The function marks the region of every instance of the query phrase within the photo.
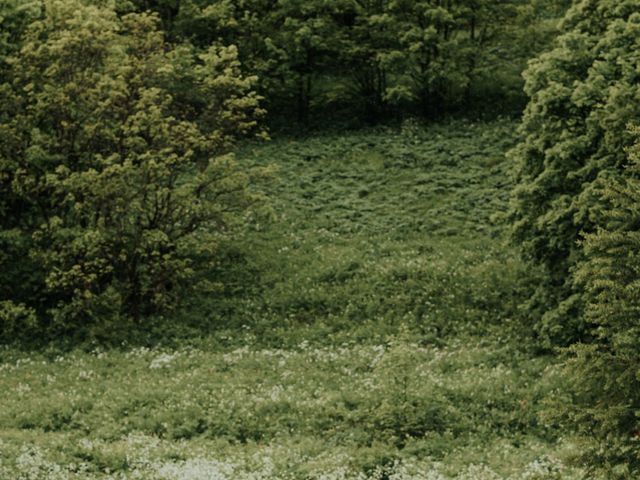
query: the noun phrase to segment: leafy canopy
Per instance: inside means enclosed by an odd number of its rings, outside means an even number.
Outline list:
[[[72,329],[98,336],[110,328],[166,311],[196,286],[211,288],[205,274],[216,261],[216,250],[256,198],[249,190],[250,175],[239,167],[228,153],[237,137],[259,132],[256,121],[264,114],[252,86],[256,78],[241,75],[236,47],[215,45],[200,53],[187,46],[173,47],[165,42],[155,14],[130,14],[120,17],[111,9],[76,1],[46,0],[43,17],[29,24],[18,52],[8,57],[10,81],[1,86],[0,119],[0,180],[4,193],[0,205],[0,302],[0,324],[6,333],[28,319],[50,333],[63,333]]]

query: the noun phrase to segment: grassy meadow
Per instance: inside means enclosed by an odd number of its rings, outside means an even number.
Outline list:
[[[243,164],[274,167],[274,174],[261,187],[269,198],[269,210],[251,218],[241,240],[227,247],[214,279],[222,285],[217,295],[190,299],[184,309],[128,336],[112,348],[89,345],[65,350],[55,347],[27,351],[8,346],[0,350],[0,479],[176,479],[541,480],[581,478],[582,472],[567,465],[567,459],[579,449],[567,431],[544,416],[547,403],[565,394],[554,358],[526,347],[527,321],[518,307],[528,296],[528,286],[520,283],[525,268],[506,241],[503,220],[511,188],[510,165],[504,154],[515,142],[516,123],[506,119],[485,123],[451,121],[425,126],[409,120],[399,126],[298,136],[277,136],[271,142],[245,144],[237,155]]]

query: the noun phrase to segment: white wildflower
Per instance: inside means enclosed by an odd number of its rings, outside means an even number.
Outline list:
[[[90,370],[80,370],[78,374],[78,379],[81,380],[91,380],[94,376],[94,372]]]
[[[180,462],[174,462],[162,464],[157,468],[155,473],[158,480],[229,480],[234,479],[235,466],[234,464],[199,458],[195,458]]]
[[[149,366],[150,369],[157,369],[166,368],[170,367],[173,362],[178,358],[179,354],[176,352],[172,354],[163,353],[155,357],[151,362]]]

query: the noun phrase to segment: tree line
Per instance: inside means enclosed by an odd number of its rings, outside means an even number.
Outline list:
[[[335,0],[163,0],[131,0],[118,3],[119,11],[137,11],[150,10],[157,12],[169,37],[175,41],[187,41],[201,49],[217,42],[237,45],[240,59],[247,72],[258,76],[258,90],[265,99],[265,106],[272,116],[294,117],[304,125],[317,118],[326,119],[328,112],[338,112],[338,117],[351,116],[360,121],[375,122],[385,118],[407,114],[434,117],[473,105],[480,109],[497,102],[501,109],[519,108],[523,102],[520,74],[529,58],[546,46],[555,33],[556,21],[568,2],[561,0]]]

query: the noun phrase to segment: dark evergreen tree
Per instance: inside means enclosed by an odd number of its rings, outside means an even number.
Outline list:
[[[579,344],[572,347],[573,358],[567,363],[566,375],[572,386],[573,402],[559,404],[559,410],[583,436],[584,442],[579,464],[591,466],[593,476],[606,479],[631,479],[640,477],[640,335],[640,143],[630,150],[630,162],[622,176],[613,176],[595,183],[603,206],[597,216],[598,231],[586,236],[584,243],[584,259],[576,273],[576,281],[586,292],[585,316],[588,323],[593,326],[593,339],[587,344]]]

